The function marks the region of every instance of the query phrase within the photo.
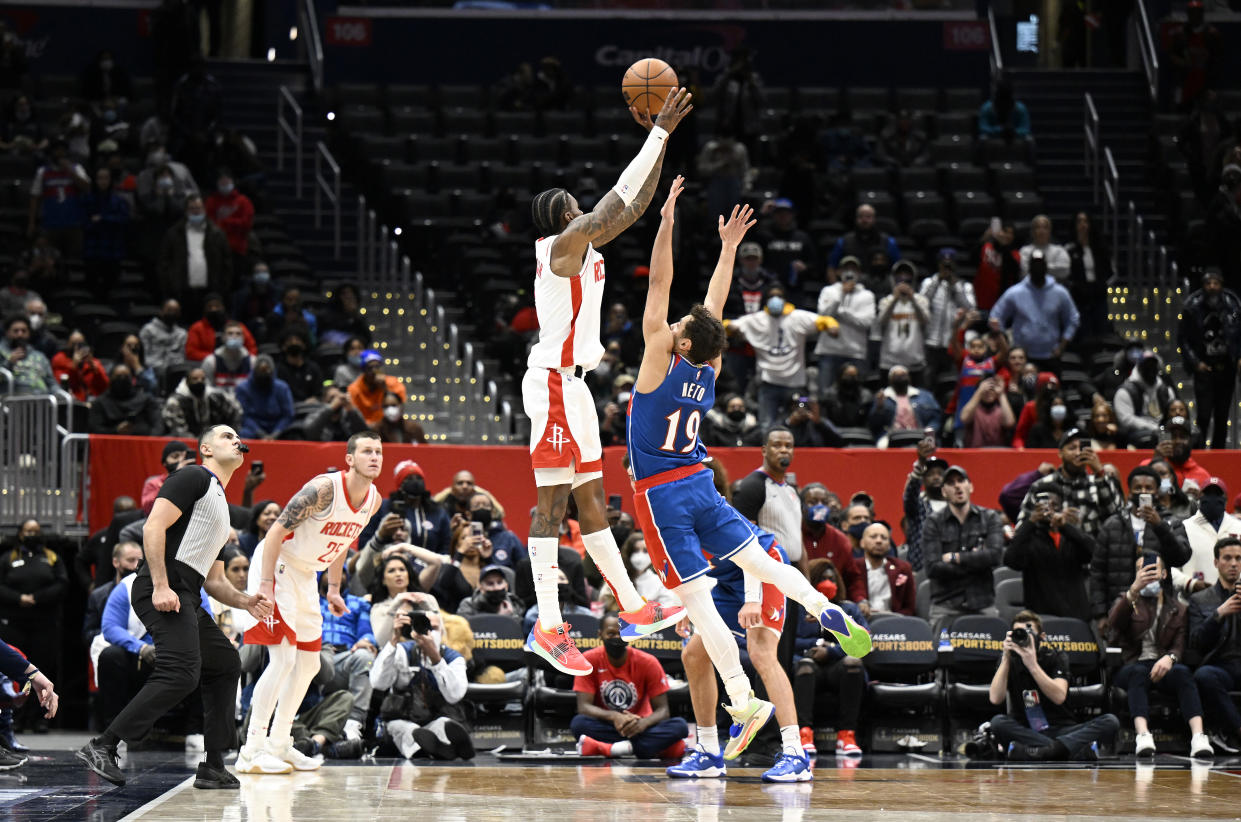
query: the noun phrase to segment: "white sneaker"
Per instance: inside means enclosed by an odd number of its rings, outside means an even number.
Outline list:
[[[273,745],[266,748],[266,753],[287,764],[297,771],[311,771],[319,769],[324,761],[322,756],[309,757],[290,745],[286,745],[282,751],[277,752]]]
[[[205,740],[203,734],[188,734],[185,738],[185,749],[186,753],[199,753],[205,751]]]
[[[1135,737],[1135,756],[1152,756],[1156,753],[1156,748],[1152,733],[1138,733]]]
[[[235,765],[235,769],[238,773],[251,774],[286,774],[292,772],[293,766],[287,762],[272,755],[265,750],[252,752],[243,747],[239,753]]]
[[[348,719],[345,724],[343,730],[346,740],[363,740],[363,726],[361,722],[353,719]]]
[[[1190,744],[1190,755],[1194,758],[1213,758],[1215,753],[1207,735],[1204,733],[1197,733],[1192,736]]]

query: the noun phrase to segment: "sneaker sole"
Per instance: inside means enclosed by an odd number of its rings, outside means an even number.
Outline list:
[[[576,676],[583,676],[588,675],[593,672],[592,666],[586,665],[580,668],[571,668],[563,662],[554,658],[552,654],[541,646],[531,638],[526,643],[525,650],[538,656],[544,660],[555,669],[569,675]]]
[[[807,782],[813,780],[813,774],[808,770],[794,774],[775,776],[768,776],[766,773],[761,776],[763,782],[779,784],[786,783]]]
[[[834,754],[838,757],[848,757],[852,758],[854,757],[859,758],[863,756],[863,752],[859,749],[850,751],[842,750],[837,750]]]
[[[300,764],[283,758],[282,761],[291,766],[294,771],[304,772],[317,770],[321,768],[323,763],[320,761],[311,760],[310,764]]]
[[[677,624],[685,617],[685,613],[682,611],[672,616],[647,625],[626,622],[621,616],[622,625],[621,638],[631,642]]]
[[[821,625],[835,636],[842,650],[849,656],[856,658],[862,658],[872,650],[872,640],[870,634],[843,611],[836,606],[832,606],[820,616],[819,620]]]
[[[726,774],[726,768],[719,768],[713,767],[708,769],[699,771],[677,771],[673,768],[666,769],[666,773],[668,777],[676,779],[692,779],[723,778]]]
[[[260,766],[249,764],[244,765],[239,762],[235,764],[234,768],[237,773],[252,775],[284,775],[292,772],[293,766],[288,763],[284,763],[289,766],[284,770],[265,770]]]
[[[240,786],[239,783],[208,780],[195,779],[192,787],[202,790],[239,790]]]
[[[723,754],[723,760],[735,760],[748,746],[756,735],[766,724],[774,713],[774,705],[769,702],[764,702],[760,714],[751,717],[743,726],[738,736],[729,740]]]
[[[2,764],[0,764],[0,771],[6,771],[18,768],[24,765],[28,761],[28,757],[20,757],[19,761]]]
[[[126,783],[126,780],[122,779],[118,781],[113,778],[108,776],[100,770],[92,763],[88,757],[83,754],[81,750],[75,751],[75,757],[86,765],[88,769],[107,781],[122,788]]]

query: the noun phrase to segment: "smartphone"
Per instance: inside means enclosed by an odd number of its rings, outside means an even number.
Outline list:
[[[401,498],[391,498],[390,512],[404,517],[408,506],[406,500]]]
[[[472,521],[469,523],[471,538],[480,539],[484,538],[484,528],[482,523]]]
[[[1050,494],[1046,492],[1041,492],[1036,494],[1033,501],[1037,504],[1042,504],[1050,502]]]
[[[1143,553],[1143,568],[1156,565],[1159,557],[1158,553],[1149,551]]]
[[[994,234],[998,233],[1002,227],[1001,219],[998,217],[992,217],[990,223],[990,232]]]
[[[607,507],[615,510],[620,511],[622,507],[622,499],[621,495],[612,494],[614,495],[609,495],[607,502]]]
[[[251,466],[250,473],[254,475],[258,475],[263,473],[263,461],[259,460],[253,461]]]
[[[1139,507],[1153,507],[1153,495],[1148,493],[1138,494],[1139,502]]]

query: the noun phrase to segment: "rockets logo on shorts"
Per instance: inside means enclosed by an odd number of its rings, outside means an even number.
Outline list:
[[[558,455],[562,452],[563,446],[568,444],[572,441],[565,435],[564,429],[559,424],[553,424],[550,426],[551,434],[546,441],[553,447]]]

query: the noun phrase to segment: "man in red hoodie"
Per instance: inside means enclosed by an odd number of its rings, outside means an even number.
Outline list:
[[[236,188],[232,173],[223,167],[218,174],[217,190],[207,198],[205,205],[208,218],[225,233],[235,258],[245,258],[248,252],[248,241],[254,218],[255,211],[252,202]],[[235,259],[234,270],[245,270],[238,267]]]
[[[223,343],[223,333],[229,317],[224,305],[223,297],[217,293],[209,293],[204,299],[204,316],[188,329],[185,355],[188,362],[200,362],[215,351],[217,347]],[[242,324],[244,346],[251,356],[257,355],[257,344],[250,331]]]

